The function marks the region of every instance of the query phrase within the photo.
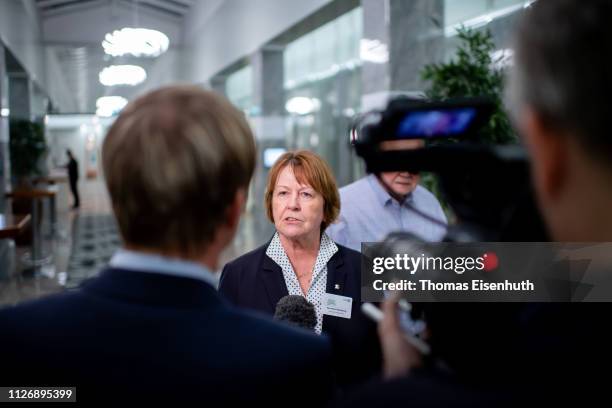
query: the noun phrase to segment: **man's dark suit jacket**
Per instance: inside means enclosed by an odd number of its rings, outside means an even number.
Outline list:
[[[352,306],[351,319],[324,315],[322,331],[329,336],[332,341],[338,384],[344,386],[353,385],[379,373],[381,361],[380,350],[375,324],[366,317],[361,310],[360,261],[360,253],[337,244],[338,250],[327,263],[327,271],[326,293],[350,297],[353,299]],[[221,277],[219,291],[236,306],[253,309],[273,316],[278,301],[288,294],[281,267],[265,254],[269,243],[244,255],[225,265]]]
[[[78,179],[79,174],[78,169],[78,162],[73,158],[71,158],[67,166],[68,171],[69,179],[72,182],[76,182]]]
[[[100,276],[86,282],[77,290],[0,310],[0,349],[3,357],[0,366],[0,383],[4,386],[49,386],[54,385],[77,386],[77,401],[104,399],[117,401],[125,397],[138,400],[189,400],[229,402],[260,401],[268,405],[279,405],[287,402],[287,395],[299,395],[302,402],[311,401],[318,405],[329,396],[331,385],[331,350],[327,340],[311,334],[304,330],[286,327],[256,313],[239,310],[225,302],[213,287],[203,281],[154,273],[129,271],[111,268],[103,271]]]

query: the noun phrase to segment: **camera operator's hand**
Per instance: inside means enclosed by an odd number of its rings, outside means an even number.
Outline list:
[[[399,294],[395,294],[383,303],[382,308],[384,315],[383,320],[379,323],[378,332],[381,343],[384,363],[383,370],[385,379],[392,379],[406,375],[413,369],[421,366],[423,361],[421,353],[411,344],[406,339],[405,334],[400,325],[398,311]]]

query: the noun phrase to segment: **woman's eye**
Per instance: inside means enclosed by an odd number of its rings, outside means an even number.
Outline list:
[[[285,191],[281,191],[276,194],[279,196],[284,196],[288,193]]]
[[[313,195],[311,193],[307,192],[303,192],[302,195],[303,197],[307,198],[311,198]]]

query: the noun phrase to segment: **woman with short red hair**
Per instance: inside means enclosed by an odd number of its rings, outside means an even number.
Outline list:
[[[375,370],[378,358],[378,351],[375,325],[366,319],[360,309],[360,253],[335,243],[323,231],[337,218],[340,208],[339,193],[333,174],[325,161],[312,152],[303,150],[283,154],[270,170],[265,196],[265,204],[268,217],[275,225],[276,233],[267,244],[227,264],[223,270],[219,290],[232,302],[238,306],[255,309],[273,315],[279,299],[287,295],[300,295],[314,305],[316,313],[315,333],[329,334],[339,359],[339,383],[350,383],[366,375],[365,371]],[[328,308],[332,301],[348,305],[344,311],[339,313]]]

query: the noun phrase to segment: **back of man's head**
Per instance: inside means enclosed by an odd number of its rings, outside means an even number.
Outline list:
[[[151,92],[130,103],[122,112],[110,129],[103,144],[102,157],[104,174],[121,234],[127,245],[143,249],[183,254],[196,254],[214,240],[217,229],[226,221],[228,208],[234,203],[239,190],[247,188],[253,173],[255,164],[255,149],[254,138],[243,114],[235,108],[223,96],[192,86],[172,86]]]
[[[610,98],[612,94],[612,77],[610,73],[612,58],[609,51],[612,47],[612,2],[608,0],[538,0],[527,9],[517,30],[515,57],[515,65],[509,95],[513,109],[526,105],[535,111],[550,127],[557,128],[578,139],[579,143],[593,156],[608,162],[612,151],[609,123],[612,113]]]
[[[515,122],[522,135],[531,157],[532,178],[539,205],[552,238],[559,241],[607,241],[612,239],[612,218],[608,209],[612,203],[612,165],[609,159],[612,154],[612,140],[608,125],[612,112],[609,97],[612,93],[612,78],[609,73],[612,59],[608,50],[612,48],[612,2],[608,0],[538,0],[527,9],[517,29],[514,65],[508,88],[508,98]]]

